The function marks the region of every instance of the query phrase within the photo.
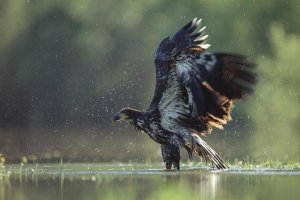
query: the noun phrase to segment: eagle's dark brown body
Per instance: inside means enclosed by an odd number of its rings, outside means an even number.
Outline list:
[[[251,92],[251,87],[255,81],[255,75],[253,72],[254,65],[248,62],[243,56],[225,53],[211,52],[205,50],[210,46],[204,42],[207,37],[204,33],[200,25],[201,20],[196,18],[180,30],[172,37],[165,38],[160,44],[156,54],[155,64],[156,66],[156,87],[154,97],[148,109],[143,112],[127,108],[122,110],[116,115],[114,120],[129,120],[137,130],[145,132],[155,141],[161,144],[162,156],[168,170],[173,166],[178,169],[180,168],[180,147],[184,147],[188,152],[191,157],[194,154],[200,156],[207,162],[212,162],[219,169],[226,169],[227,166],[217,153],[198,136],[208,133],[214,128],[221,128],[231,119],[230,115],[233,103]]]

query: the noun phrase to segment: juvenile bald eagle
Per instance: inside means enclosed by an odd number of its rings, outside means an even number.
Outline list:
[[[211,162],[219,169],[225,169],[229,167],[226,164],[216,152],[205,142],[199,137],[211,132],[213,128],[222,128],[231,118],[230,114],[234,102],[244,97],[252,91],[251,88],[255,81],[254,65],[246,60],[243,56],[234,54],[205,51],[210,45],[205,42],[208,35],[203,34],[205,27],[201,27],[201,19],[195,18],[181,29],[172,37],[168,36],[161,41],[157,50],[155,59],[156,73],[156,85],[154,97],[149,107],[146,111],[139,111],[134,109],[128,108],[123,109],[115,115],[114,121],[125,120],[129,122],[139,131],[147,133],[153,140],[161,145],[161,149],[163,160],[167,169],[175,168],[180,170],[180,148],[182,147],[186,149],[191,158],[193,154],[201,157],[207,162]]]

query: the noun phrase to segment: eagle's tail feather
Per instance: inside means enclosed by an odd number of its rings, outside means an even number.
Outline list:
[[[197,155],[202,157],[206,163],[209,162],[213,163],[217,168],[218,169],[226,169],[230,168],[228,166],[216,152],[206,143],[196,134],[193,133],[192,136],[192,152]]]

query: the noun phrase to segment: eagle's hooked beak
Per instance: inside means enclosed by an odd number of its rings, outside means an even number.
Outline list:
[[[114,122],[119,121],[121,121],[126,119],[129,117],[125,114],[123,113],[119,113],[115,115],[113,119]]]

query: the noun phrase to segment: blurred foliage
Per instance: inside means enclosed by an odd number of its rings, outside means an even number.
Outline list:
[[[270,36],[272,48],[272,56],[268,56],[259,60],[259,65],[260,83],[255,96],[255,100],[252,105],[251,113],[255,124],[256,133],[253,138],[253,143],[255,147],[255,155],[261,155],[262,153],[276,159],[283,159],[287,160],[291,158],[299,158],[299,154],[300,150],[297,144],[300,140],[300,136],[299,132],[300,126],[298,122],[300,114],[300,92],[299,88],[300,82],[300,74],[299,69],[300,57],[300,37],[293,35],[287,35],[279,24],[275,24],[271,27]]]
[[[247,0],[240,2],[232,0],[214,1],[205,0],[201,1],[197,0],[187,2],[166,0],[133,1],[99,0],[75,0],[71,1],[47,0],[42,1],[32,0],[1,0],[0,5],[0,126],[0,151],[9,161],[23,156],[37,158],[51,158],[68,157],[71,161],[92,158],[96,161],[118,159],[133,159],[138,157],[144,159],[159,158],[159,148],[143,134],[132,133],[133,128],[126,128],[122,125],[112,125],[111,120],[113,114],[121,108],[129,106],[139,109],[146,109],[152,97],[155,77],[153,60],[157,45],[164,36],[172,34],[195,16],[202,17],[210,36],[209,41],[212,45],[211,50],[229,51],[247,55],[259,64],[258,68],[260,79],[255,92],[248,102],[238,104],[233,114],[234,120],[226,127],[225,134],[214,134],[206,138],[211,145],[227,159],[256,157],[260,158],[299,159],[299,130],[296,122],[299,118],[299,93],[297,89],[299,82],[298,64],[299,60],[300,8],[297,0],[281,1],[277,0],[267,1]]]

